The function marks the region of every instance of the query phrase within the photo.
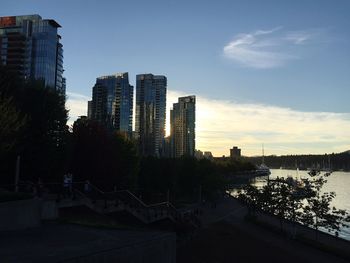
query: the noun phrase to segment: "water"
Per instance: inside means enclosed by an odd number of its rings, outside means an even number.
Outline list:
[[[328,192],[335,191],[336,195],[332,202],[332,206],[334,206],[338,209],[346,209],[350,214],[350,172],[333,172],[327,179],[327,183],[323,187],[323,192]],[[290,176],[300,178],[310,178],[307,171],[286,170],[282,169],[271,169],[271,173],[270,178],[282,177],[286,177]],[[350,240],[350,228],[343,228],[339,234],[339,236],[345,239]]]

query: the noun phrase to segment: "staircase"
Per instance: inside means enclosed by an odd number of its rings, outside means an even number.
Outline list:
[[[64,193],[62,183],[45,183],[45,185],[40,185],[29,182],[22,182],[20,185],[20,190],[33,193],[46,201],[56,201],[58,208],[72,207],[85,205],[94,211],[102,214],[106,214],[119,211],[126,211],[136,217],[142,222],[146,224],[150,224],[161,220],[168,219],[176,223],[185,223],[197,227],[195,220],[193,220],[177,210],[170,202],[164,202],[147,205],[143,201],[128,190],[123,190],[108,192],[103,191],[93,184],[90,184],[90,191],[84,191],[84,186],[85,182],[76,182],[72,183],[69,193]],[[15,186],[10,187],[13,190]]]
[[[106,214],[118,211],[126,211],[134,216],[144,223],[148,224],[165,219],[169,219],[175,222],[182,216],[170,202],[164,202],[148,205],[128,190],[122,190],[110,192],[104,192],[93,185],[91,185],[92,191],[87,194],[78,189],[74,189],[78,200],[82,200],[86,206],[97,212]]]

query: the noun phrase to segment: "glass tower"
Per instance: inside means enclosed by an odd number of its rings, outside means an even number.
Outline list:
[[[107,88],[104,86],[98,83],[96,83],[93,88],[92,91],[92,100],[90,104],[91,108],[91,119],[92,119],[98,122],[103,125],[106,125],[107,121]]]
[[[195,150],[195,108],[196,100],[195,96],[189,96],[185,97],[179,97],[178,102],[173,104],[173,108],[170,113],[171,135],[171,140],[172,156],[177,158],[183,156],[183,155],[194,156]]]
[[[61,27],[55,20],[49,19],[43,19],[38,15],[27,15],[23,16],[0,17],[0,58],[1,64],[18,73],[23,79],[34,79],[44,81],[45,85],[55,89],[64,94],[65,92],[65,80],[63,80],[63,45],[60,43],[61,37],[58,33],[58,28]]]
[[[139,150],[140,154],[145,155],[159,156],[165,134],[166,99],[167,83],[167,79],[165,76],[149,74],[141,74],[136,76],[136,115],[135,130],[139,145]]]
[[[97,87],[102,92],[99,92],[100,96],[96,95],[93,99],[91,103],[93,105],[98,105],[96,104],[99,100],[104,102],[99,104],[104,109],[93,106],[91,108],[92,112],[91,116],[96,116],[95,112],[105,112],[105,115],[98,115],[104,118],[97,120],[105,124],[108,128],[126,133],[130,137],[132,133],[133,109],[133,86],[129,85],[128,73],[118,73],[114,75],[102,76],[96,79],[96,83],[94,88]]]

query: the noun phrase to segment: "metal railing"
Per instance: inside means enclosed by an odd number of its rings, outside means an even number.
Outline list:
[[[178,211],[171,203],[167,201],[151,204],[146,204],[139,198],[129,190],[121,190],[105,192],[95,185],[87,182],[80,181],[67,184],[54,182],[42,183],[41,182],[35,183],[28,181],[24,182],[20,182],[17,184],[17,189],[21,192],[33,193],[35,195],[42,198],[55,200],[58,202],[65,200],[72,200],[83,199],[87,205],[94,209],[101,208],[99,212],[104,211],[109,212],[121,207],[130,212],[145,223],[149,223],[166,218],[176,222],[184,220],[185,215]],[[0,189],[5,189],[8,191],[14,191],[16,188],[16,184],[9,184],[5,185],[0,185]]]

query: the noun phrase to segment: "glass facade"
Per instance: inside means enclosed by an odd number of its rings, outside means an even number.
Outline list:
[[[164,76],[158,76],[151,74],[141,74],[136,76],[136,121],[135,126],[136,136],[139,142],[139,150],[142,155],[148,155],[159,156],[162,146],[165,133],[166,94],[167,86],[167,78]]]
[[[107,88],[103,85],[96,83],[93,88],[92,91],[91,112],[91,119],[95,120],[102,124],[106,124],[107,120],[107,92],[108,94]]]
[[[171,135],[171,139],[172,157],[180,157],[184,155],[194,156],[195,150],[195,108],[196,100],[195,96],[189,96],[185,97],[179,97],[178,102],[173,104],[173,108],[170,113]]]
[[[45,85],[55,89],[61,92],[65,89],[63,81],[63,47],[60,41],[60,37],[57,32],[60,25],[52,19],[43,19],[38,15],[27,15],[29,16],[0,17],[0,28],[1,54],[1,62],[19,73],[25,80],[30,78],[44,81]]]
[[[133,86],[129,85],[128,73],[119,73],[114,75],[104,76],[97,78],[96,83],[101,86],[105,87],[106,91],[106,125],[111,129],[120,131],[126,133],[131,136],[132,132],[133,110]]]

